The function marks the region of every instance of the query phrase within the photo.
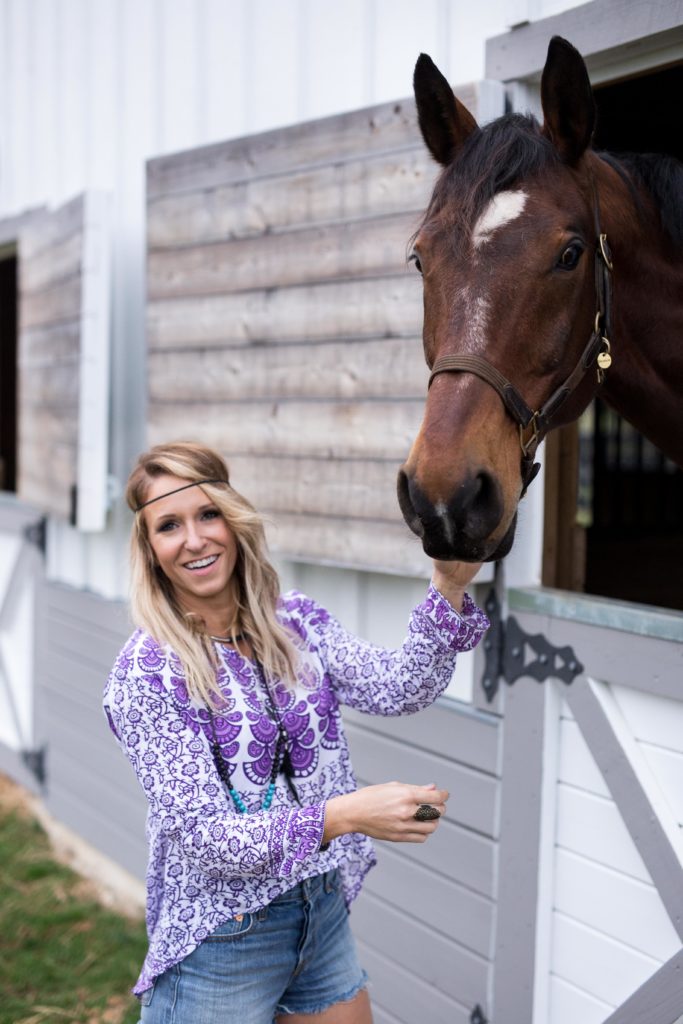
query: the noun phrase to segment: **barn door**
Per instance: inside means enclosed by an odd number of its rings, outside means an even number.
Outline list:
[[[34,682],[38,671],[35,623],[41,598],[43,577],[43,553],[45,522],[40,515],[9,496],[0,494],[0,767],[8,769],[13,776],[29,784],[43,779],[43,757],[35,722]]]
[[[109,238],[107,197],[101,194],[89,193],[80,195],[60,209],[40,213],[19,236],[19,296],[17,493],[23,500],[51,514],[65,518],[83,530],[100,530],[104,526],[106,505],[108,438],[109,298]]]
[[[511,617],[500,627],[507,685],[502,681],[504,714],[498,915],[492,1021],[510,1019],[545,1024],[673,1024],[683,1015],[683,620],[682,616],[639,606],[540,591],[510,593]]]

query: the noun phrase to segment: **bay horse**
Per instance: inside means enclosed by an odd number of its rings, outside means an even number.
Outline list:
[[[543,126],[534,117],[510,113],[480,128],[428,56],[421,55],[415,68],[414,83],[420,129],[427,147],[443,168],[409,255],[424,279],[424,353],[432,371],[422,426],[398,478],[398,498],[404,518],[432,558],[474,561],[501,559],[512,547],[519,501],[536,472],[534,453],[547,431],[578,418],[599,389],[603,398],[674,461],[683,466],[683,167],[671,157],[644,155],[617,158],[591,149],[596,106],[584,61],[570,43],[555,36],[550,43],[541,83]]]

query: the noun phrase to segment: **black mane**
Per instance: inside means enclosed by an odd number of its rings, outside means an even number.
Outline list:
[[[683,164],[673,157],[661,154],[645,153],[634,153],[618,154],[600,153],[601,158],[620,173],[626,172],[634,184],[640,184],[649,193],[659,210],[662,228],[669,236],[678,249],[683,249]]]
[[[457,195],[458,203],[454,205],[454,227],[462,242],[477,218],[496,194],[509,189],[522,180],[539,174],[544,168],[561,164],[561,158],[552,143],[542,133],[538,121],[531,115],[509,113],[478,129],[469,136],[453,163],[443,171],[437,181],[423,224],[446,207],[453,196]],[[642,186],[649,192],[660,212],[662,226],[677,247],[683,247],[683,165],[672,157],[654,154],[615,154],[599,153],[599,157],[611,165],[632,188],[637,208],[643,213],[642,203],[638,202],[636,187]]]

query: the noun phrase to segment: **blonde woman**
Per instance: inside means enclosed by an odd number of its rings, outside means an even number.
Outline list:
[[[412,613],[405,642],[399,650],[384,650],[350,634],[323,608],[299,592],[280,594],[277,575],[267,559],[261,516],[230,485],[227,467],[217,452],[191,443],[159,445],[140,457],[128,481],[127,501],[136,514],[132,534],[132,615],[138,627],[120,653],[105,689],[104,705],[113,732],[137,774],[149,802],[147,829],[150,851],[147,884],[149,950],[134,992],[141,998],[141,1024],[298,1024],[370,1024],[370,1003],[348,923],[347,911],[375,860],[371,839],[423,843],[437,828],[449,794],[433,785],[393,782],[356,789],[340,713],[341,703],[371,714],[396,715],[416,712],[432,703],[451,679],[457,652],[473,648],[489,623],[463,591],[479,566],[437,562],[426,598]]]

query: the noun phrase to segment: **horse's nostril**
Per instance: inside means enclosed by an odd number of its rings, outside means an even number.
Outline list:
[[[471,537],[477,539],[484,539],[497,527],[502,513],[502,500],[500,486],[492,475],[485,471],[481,471],[463,483],[453,509],[454,518],[460,527]]]
[[[415,507],[411,493],[411,488],[409,479],[405,471],[401,469],[398,474],[397,481],[397,494],[400,509],[406,523],[415,534],[422,537],[424,533],[424,526],[420,517]]]

